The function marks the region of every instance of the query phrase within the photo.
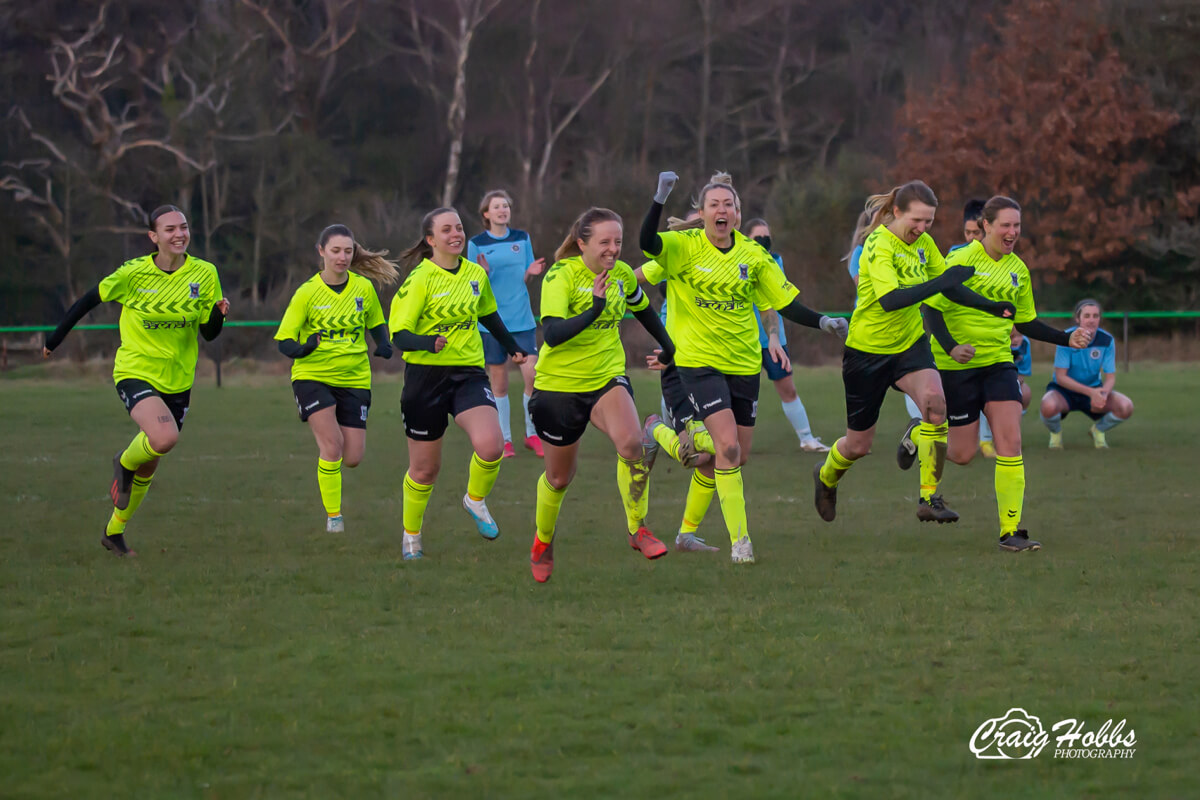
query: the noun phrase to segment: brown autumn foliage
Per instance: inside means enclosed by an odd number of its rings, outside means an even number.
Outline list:
[[[967,199],[1006,193],[1024,206],[1022,256],[1043,281],[1101,279],[1120,284],[1134,283],[1142,277],[1142,267],[1121,264],[1154,219],[1157,204],[1138,191],[1138,180],[1148,171],[1150,159],[1177,116],[1155,108],[1148,89],[1135,82],[1105,29],[1097,23],[1096,3],[1080,3],[1067,7],[1053,0],[1014,0],[994,20],[995,40],[972,53],[967,71],[959,80],[948,80],[926,95],[911,92],[897,119],[904,129],[899,148],[897,178],[921,177],[937,191],[948,216]]]

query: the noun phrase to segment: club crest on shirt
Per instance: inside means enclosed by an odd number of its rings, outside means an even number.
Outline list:
[[[1096,348],[1092,348],[1089,353],[1090,358],[1096,360],[1100,359],[1101,355],[1100,349]]]
[[[472,280],[470,282],[472,293],[476,297],[480,296],[479,280]]]
[[[364,312],[364,297],[355,297],[355,304],[357,312]]]
[[[748,280],[748,274],[749,268],[748,264],[740,263],[739,265],[738,263],[739,277],[742,280]]]
[[[511,246],[512,252],[517,253],[520,251],[520,247],[518,244],[514,244]]]
[[[1010,272],[1010,275],[1013,287],[1018,287],[1020,286],[1018,274],[1014,272]]]
[[[189,295],[190,299],[199,299],[200,295],[200,283],[196,282],[191,282],[193,283],[189,283]]]
[[[925,265],[927,262],[925,248],[918,248],[917,251],[920,265]]]

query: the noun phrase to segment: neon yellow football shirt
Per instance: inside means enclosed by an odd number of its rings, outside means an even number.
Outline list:
[[[144,380],[163,393],[173,394],[188,391],[194,382],[198,353],[197,336],[200,324],[207,321],[222,292],[216,268],[209,262],[187,255],[182,266],[172,272],[165,272],[156,265],[151,254],[127,262],[100,282],[99,291],[102,302],[119,302],[123,306],[119,323],[121,343],[116,354],[113,373],[114,381],[132,378]]]
[[[605,307],[596,320],[579,334],[554,347],[544,343],[539,351],[534,387],[540,390],[563,392],[586,392],[601,388],[614,378],[626,374],[625,352],[620,337],[620,323],[627,309],[633,313],[649,307],[649,299],[639,286],[632,269],[627,263],[618,260],[610,272]],[[593,304],[592,287],[595,275],[578,255],[555,263],[547,273],[542,286],[541,313],[543,317],[570,318],[586,312]]]
[[[385,322],[379,298],[370,280],[349,271],[347,282],[340,293],[329,287],[318,273],[300,286],[291,299],[275,336],[276,340],[294,339],[303,344],[313,332],[322,334],[316,349],[307,356],[292,360],[291,380],[315,380],[336,387],[370,389],[372,379],[368,352],[367,331]]]
[[[392,302],[389,323],[391,334],[403,329],[419,335],[441,335],[447,337],[447,344],[440,353],[425,351],[406,351],[403,356],[408,363],[453,366],[484,366],[484,351],[477,324],[480,318],[496,311],[497,307],[487,275],[479,265],[460,257],[457,270],[451,272],[426,259],[416,266],[398,290]]]
[[[660,233],[664,248],[659,255],[645,254],[655,260],[643,266],[643,274],[650,284],[667,280],[667,302],[670,308],[669,330],[676,347],[675,363],[682,367],[710,367],[729,375],[756,375],[762,370],[762,358],[754,307],[776,309],[786,307],[798,294],[796,287],[789,282],[780,267],[758,243],[735,231],[731,250],[725,254],[712,245],[702,229]]]
[[[975,356],[966,365],[953,361],[933,336],[932,348],[938,370],[964,370],[1013,361],[1010,343],[1010,332],[1013,325],[1033,320],[1037,315],[1034,303],[1029,270],[1022,260],[1014,254],[1009,254],[996,261],[989,256],[980,241],[974,241],[967,246],[953,251],[946,259],[946,266],[965,265],[975,267],[975,275],[965,282],[965,286],[992,301],[1013,303],[1016,310],[1013,319],[1001,318],[980,310],[956,304],[939,293],[925,302],[942,313],[948,330],[957,343],[975,346]]]
[[[879,298],[898,288],[908,288],[938,277],[945,269],[945,262],[932,237],[925,232],[910,246],[881,224],[865,240],[861,257],[856,307],[851,318],[846,345],[860,351],[877,354],[893,354],[905,351],[925,335],[919,304],[888,312],[879,305]]]

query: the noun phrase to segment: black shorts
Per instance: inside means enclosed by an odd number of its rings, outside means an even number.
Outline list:
[[[444,435],[450,418],[472,408],[483,406],[497,407],[484,368],[476,366],[449,366],[406,363],[405,367],[404,384],[401,396],[401,408],[406,436],[417,441],[437,441]]]
[[[695,409],[684,388],[677,367],[673,364],[660,371],[660,384],[662,396],[670,419],[664,420],[678,433],[684,432],[688,423],[695,417]]]
[[[767,374],[768,379],[773,382],[790,376],[794,373],[790,367],[785,370],[781,362],[773,360],[768,349],[763,347],[762,352],[762,361],[763,367]],[[790,358],[790,353],[786,344],[781,346],[785,354]]]
[[[312,414],[324,408],[334,407],[336,419],[339,426],[352,428],[365,429],[371,400],[371,392],[367,389],[331,386],[315,380],[296,380],[291,383],[301,422],[307,421]]]
[[[848,346],[844,348],[842,372],[846,396],[847,426],[849,430],[864,431],[871,429],[877,422],[880,409],[889,388],[898,388],[895,383],[909,373],[927,369],[936,369],[927,334],[923,336],[906,350],[896,354],[877,354],[864,352]]]
[[[950,427],[959,427],[976,423],[986,403],[996,401],[1014,401],[1020,403],[1022,399],[1020,386],[1015,365],[1009,362],[961,370],[948,370],[940,371],[947,407],[947,419]]]
[[[753,427],[755,423],[759,390],[759,374],[749,375],[728,375],[714,368],[702,367],[678,367],[683,387],[693,407],[695,418],[701,420],[723,409],[732,409],[737,426]]]
[[[557,446],[568,446],[578,441],[586,430],[592,409],[603,396],[613,389],[622,388],[633,398],[633,392],[627,376],[617,376],[599,389],[587,392],[563,392],[534,389],[529,404],[530,415],[538,436],[546,443]]]
[[[1065,388],[1052,381],[1046,385],[1046,391],[1055,391],[1066,399],[1068,406],[1068,411],[1062,413],[1064,417],[1073,410],[1084,413],[1094,420],[1099,420],[1105,416],[1105,412],[1093,412],[1091,406],[1091,399],[1088,395]]]
[[[131,413],[134,407],[142,400],[152,396],[161,398],[174,419],[177,429],[181,430],[189,407],[190,399],[190,389],[180,393],[163,393],[144,380],[132,378],[127,378],[117,382],[115,388],[127,411]]]

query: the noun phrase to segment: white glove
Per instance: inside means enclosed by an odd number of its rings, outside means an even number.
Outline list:
[[[665,203],[678,180],[678,175],[672,171],[659,172],[657,190],[654,196],[654,201],[660,204],[665,204]]]
[[[820,320],[819,325],[822,331],[836,335],[843,340],[847,337],[848,329],[848,322],[845,318],[837,317],[831,317],[823,315]]]

